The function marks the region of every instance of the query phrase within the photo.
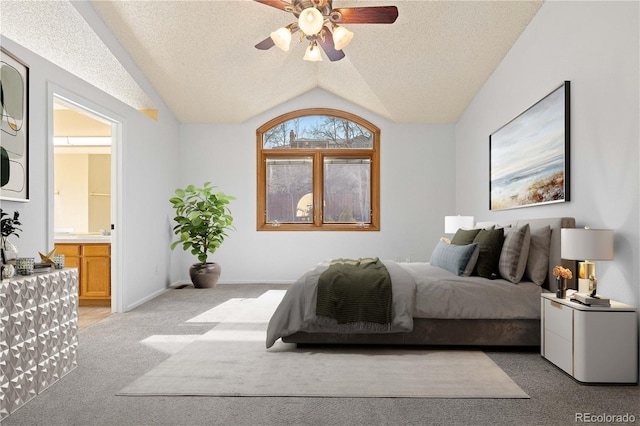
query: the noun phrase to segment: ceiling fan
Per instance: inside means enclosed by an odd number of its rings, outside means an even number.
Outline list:
[[[292,3],[282,0],[253,0],[255,1],[293,14],[298,20],[271,33],[269,37],[254,46],[258,49],[267,50],[275,45],[284,51],[288,51],[292,35],[300,30],[300,41],[306,39],[310,41],[303,60],[312,61],[321,61],[320,47],[331,61],[337,61],[345,57],[345,53],[341,50],[353,39],[353,33],[340,25],[345,24],[390,24],[396,21],[398,14],[397,6],[379,6],[344,8],[332,8],[332,0],[292,0]]]

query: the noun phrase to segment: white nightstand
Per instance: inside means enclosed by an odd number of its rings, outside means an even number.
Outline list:
[[[637,328],[638,322],[636,310],[633,306],[611,301],[611,307],[590,307],[565,299],[557,299],[553,293],[543,293],[541,299],[541,355],[579,381],[590,383],[638,383],[638,335]]]

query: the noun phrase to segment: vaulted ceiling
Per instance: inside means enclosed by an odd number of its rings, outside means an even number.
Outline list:
[[[249,0],[215,0],[211,1],[91,1],[95,10],[178,120],[184,123],[240,123],[315,88],[321,88],[390,120],[401,123],[454,123],[541,7],[542,1],[388,1],[334,0],[334,7],[356,7],[378,5],[396,5],[400,15],[394,24],[345,24],[356,36],[344,50],[346,57],[339,61],[306,62],[302,58],[307,44],[298,42],[295,35],[288,53],[275,48],[265,51],[255,49],[254,45],[269,36],[271,32],[294,21],[292,14]],[[21,29],[10,23],[10,30],[2,33],[31,49],[29,38],[37,38],[36,29],[22,26],[22,35],[14,35]],[[73,24],[78,28],[77,17],[57,18],[56,37],[73,37]],[[94,51],[86,46],[80,53],[89,64]],[[101,77],[117,85],[122,78]],[[41,36],[34,44],[50,43]]]

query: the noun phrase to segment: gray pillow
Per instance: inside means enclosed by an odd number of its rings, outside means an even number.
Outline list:
[[[471,276],[472,273],[476,265],[479,255],[479,246],[475,243],[476,247],[471,256],[461,276],[466,277]]]
[[[528,259],[530,243],[530,230],[529,223],[517,229],[511,228],[505,228],[505,237],[499,261],[499,271],[501,276],[505,279],[513,283],[520,282],[524,274]]]
[[[476,244],[464,245],[458,245],[448,244],[443,241],[439,241],[434,250],[431,256],[430,263],[432,266],[436,266],[449,271],[461,277],[465,272],[469,263],[472,258],[477,246]],[[473,265],[470,269],[473,270]]]
[[[537,285],[543,285],[546,279],[548,274],[551,231],[549,226],[540,228],[532,229],[530,233],[530,247],[527,264],[524,277]]]

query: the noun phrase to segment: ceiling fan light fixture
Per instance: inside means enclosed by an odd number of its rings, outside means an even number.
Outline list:
[[[307,48],[304,56],[303,59],[307,61],[317,62],[318,61],[322,61],[323,59],[321,55],[320,50],[315,42],[311,42]]]
[[[288,27],[283,27],[271,33],[271,38],[276,46],[285,52],[289,50],[290,45],[292,36],[291,31]]]
[[[318,34],[321,30],[323,26],[324,22],[324,18],[322,14],[319,10],[314,7],[308,7],[301,12],[299,16],[298,23],[299,28],[301,29],[303,33],[309,36]]]
[[[341,50],[349,44],[355,34],[342,26],[333,25],[333,36],[334,46],[336,50]]]

